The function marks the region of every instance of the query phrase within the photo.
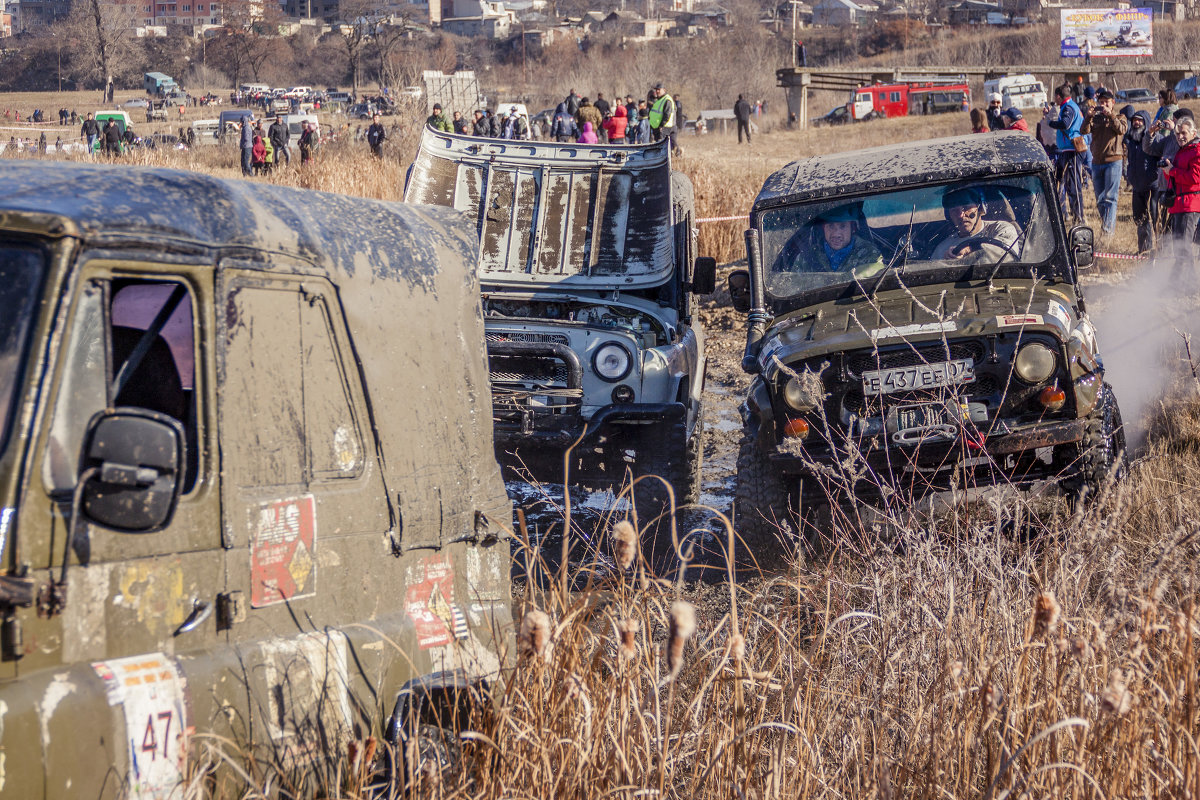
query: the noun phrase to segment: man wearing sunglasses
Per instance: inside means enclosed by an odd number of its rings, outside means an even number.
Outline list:
[[[1016,226],[1005,220],[986,220],[987,206],[983,194],[979,189],[968,187],[948,191],[942,198],[943,210],[950,227],[944,238],[934,249],[931,258],[935,260],[961,260],[967,263],[997,263],[1003,260],[1015,261],[1018,255],[1016,246],[1019,236]]]

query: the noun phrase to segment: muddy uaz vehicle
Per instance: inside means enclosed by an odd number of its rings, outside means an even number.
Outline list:
[[[1104,376],[1096,339],[1077,280],[1077,270],[1092,263],[1093,235],[1087,227],[1066,231],[1054,194],[1050,164],[1039,144],[1028,136],[1000,134],[919,142],[814,158],[789,164],[767,179],[753,206],[747,240],[750,269],[730,276],[734,305],[750,314],[743,369],[755,375],[743,410],[744,428],[738,463],[736,502],[743,533],[766,536],[801,510],[855,497],[887,506],[958,487],[1057,480],[1076,497],[1119,469],[1124,446],[1119,410]]]
[[[564,451],[573,446],[569,481],[596,485],[619,486],[630,466],[633,476],[657,474],[670,480],[680,503],[697,498],[702,455],[700,407],[705,368],[703,332],[695,318],[695,295],[713,291],[715,261],[696,257],[692,183],[671,168],[666,143],[642,146],[599,146],[501,141],[426,131],[405,191],[405,201],[451,206],[467,212],[476,223],[479,239],[477,261],[482,288],[497,450],[507,460],[533,466],[544,463],[561,481]]]
[[[0,498],[0,796],[26,798],[181,797],[180,782],[212,767],[212,744],[250,773],[308,796],[337,792],[350,740],[378,736],[385,719],[392,742],[424,729],[419,716],[499,668],[511,629],[507,498],[493,454],[472,231],[457,214],[162,170],[7,162],[0,172]],[[221,797],[221,772],[205,781]]]

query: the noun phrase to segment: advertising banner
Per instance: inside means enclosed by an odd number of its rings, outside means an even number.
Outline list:
[[[1153,55],[1152,40],[1152,8],[1098,9],[1063,8],[1061,12],[1060,34],[1061,46],[1061,57],[1068,58],[1127,56],[1149,56]]]

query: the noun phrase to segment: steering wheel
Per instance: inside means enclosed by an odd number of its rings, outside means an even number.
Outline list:
[[[1003,241],[991,236],[976,235],[967,238],[951,249],[958,250],[967,245],[979,245],[979,247],[971,247],[970,253],[981,252],[982,245],[989,244],[993,245],[999,248],[1003,251],[1003,255],[997,260],[997,264],[1002,261],[1007,257],[1012,258],[1015,262],[1016,256],[1012,249],[1017,246],[1019,240],[1014,240],[1011,244],[1007,244]]]

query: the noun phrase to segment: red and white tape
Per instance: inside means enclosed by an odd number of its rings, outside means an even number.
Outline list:
[[[1141,261],[1148,260],[1147,256],[1133,254],[1113,253],[1100,253],[1098,252],[1093,255],[1098,258],[1113,260],[1120,260]]]
[[[748,219],[748,217],[744,215],[738,215],[734,216],[715,217],[707,218],[700,218],[695,221],[698,223],[724,222],[729,221],[744,221]]]

